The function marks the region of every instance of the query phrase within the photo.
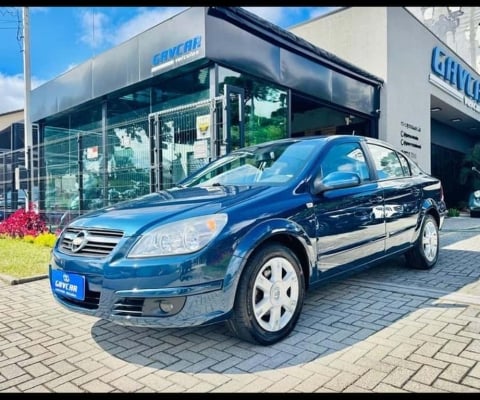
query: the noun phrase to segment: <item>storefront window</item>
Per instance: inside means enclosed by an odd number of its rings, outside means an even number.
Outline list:
[[[370,136],[374,137],[372,129],[371,117],[367,118],[359,115],[353,115],[351,111],[344,109],[335,108],[331,105],[314,98],[292,91],[291,117],[292,119],[291,123],[292,137],[296,137],[320,135],[332,135],[336,134],[357,135]]]
[[[244,143],[239,143],[239,131],[234,129],[239,120],[238,108],[232,110],[232,135],[233,149],[238,142],[240,146],[247,146],[271,140],[288,137],[287,114],[288,105],[287,102],[288,97],[287,90],[280,87],[274,84],[251,76],[247,74],[242,74],[220,66],[218,69],[219,94],[224,94],[224,85],[231,85],[240,88],[244,90],[244,120],[245,138]]]
[[[195,103],[199,101],[208,99],[210,96],[210,67],[206,66],[183,74],[179,76],[171,77],[164,77],[159,81],[154,83],[152,87],[152,112],[170,109],[177,107]]]
[[[100,199],[102,195],[97,193],[99,187],[101,161],[99,159],[103,153],[101,136],[102,117],[102,109],[100,103],[92,106],[79,109],[65,116],[47,119],[44,128],[45,188],[45,204],[46,212],[50,214],[55,212],[68,211],[80,212],[85,209],[97,208],[99,204],[92,204],[93,199]]]
[[[148,193],[157,182],[152,177],[162,176],[159,188],[169,187],[195,170],[213,156],[210,134],[220,134],[223,121],[218,120],[222,115],[221,108],[217,109],[215,126],[208,127],[213,108],[219,107],[210,92],[210,65],[176,75],[160,76],[147,84],[122,90],[92,104],[64,115],[48,118],[43,124],[45,164],[45,207],[47,211],[60,210],[80,213]],[[243,103],[244,138],[240,138],[239,123],[239,107],[232,106],[230,112],[232,149],[288,136],[287,115],[287,90],[271,83],[219,67],[219,95],[223,94],[224,84],[240,88],[244,92]],[[160,134],[161,149],[152,149],[155,142],[149,116],[155,114],[162,127]],[[200,121],[207,121],[208,135],[199,131]],[[152,157],[156,150],[160,150],[161,156],[156,166]]]
[[[107,121],[108,130],[107,135],[108,151],[110,155],[107,174],[106,178],[108,182],[107,189],[105,195],[105,203],[108,205],[113,204],[119,201],[138,197],[141,195],[149,193],[150,161],[150,145],[148,135],[148,121],[146,116],[135,120],[128,120],[111,126]]]
[[[176,77],[164,77],[147,86],[124,90],[112,94],[106,99],[68,114],[47,119],[43,125],[45,170],[45,207],[47,212],[56,211],[71,211],[79,213],[123,200],[136,197],[150,192],[151,156],[148,115],[157,110],[166,110],[182,105],[188,104],[209,98],[209,67],[203,67]],[[176,173],[172,169],[173,157],[164,171],[168,174]],[[172,135],[172,141],[185,141],[182,135]],[[106,121],[101,120],[106,114]]]

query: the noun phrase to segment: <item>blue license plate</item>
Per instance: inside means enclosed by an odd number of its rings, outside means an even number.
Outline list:
[[[51,280],[51,284],[54,291],[59,294],[79,300],[84,300],[85,296],[85,277],[81,275],[74,274],[65,272],[60,270],[52,270]]]

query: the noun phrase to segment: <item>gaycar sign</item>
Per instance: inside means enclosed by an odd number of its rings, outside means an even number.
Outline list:
[[[202,44],[202,36],[196,36],[179,43],[178,43],[171,47],[163,50],[152,57],[152,73],[161,70],[173,67],[183,64],[199,55]]]
[[[431,67],[432,72],[438,77],[442,78],[443,82],[430,78],[432,82],[459,100],[464,102],[466,106],[480,112],[480,80],[475,77],[458,62],[455,58],[448,56],[444,50],[439,47],[434,47],[432,52]],[[449,88],[443,85],[445,82],[449,84]],[[456,92],[451,92],[452,88]]]

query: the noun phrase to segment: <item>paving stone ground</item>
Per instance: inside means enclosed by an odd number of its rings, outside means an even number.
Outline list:
[[[269,347],[257,346],[243,342],[231,336],[223,324],[184,329],[157,329],[124,327],[91,317],[74,314],[55,303],[49,289],[47,278],[14,285],[0,282],[0,393],[29,392],[157,392],[168,393],[191,392],[199,393],[214,392],[270,393],[301,392],[415,392],[480,392],[480,219],[465,217],[447,218],[440,235],[441,251],[438,264],[428,272],[408,269],[402,256],[340,281],[331,282],[308,293],[303,311],[296,329],[286,340]]]

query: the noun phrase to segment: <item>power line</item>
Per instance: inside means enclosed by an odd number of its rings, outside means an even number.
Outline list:
[[[18,12],[19,12],[17,7],[0,7],[0,16],[4,16],[9,15],[17,16]]]
[[[4,26],[0,26],[0,30],[11,30],[16,29],[17,31],[16,37],[19,45],[20,51],[21,53],[23,50],[22,44],[23,40],[23,33],[22,35],[23,25],[22,18],[20,12],[20,8],[16,7],[0,7],[0,17],[4,17],[11,16],[14,18],[10,19],[0,19],[0,23]]]

